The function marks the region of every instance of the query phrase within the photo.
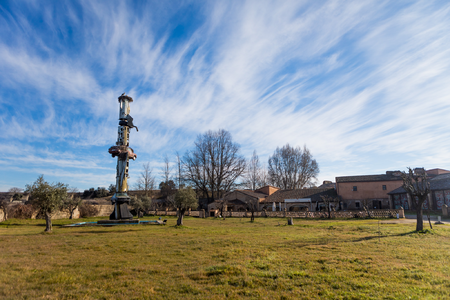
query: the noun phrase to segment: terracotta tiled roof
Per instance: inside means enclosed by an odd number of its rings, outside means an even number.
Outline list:
[[[317,188],[322,189],[327,189],[336,188],[336,183],[325,183],[327,184],[323,184],[317,187]]]
[[[395,172],[387,172],[387,174],[367,175],[352,176],[348,176],[336,177],[336,183],[349,182],[358,182],[377,181],[395,181],[402,180],[401,176],[399,175],[397,176],[393,174],[399,174]]]
[[[324,189],[312,188],[310,189],[302,189],[284,190],[280,190],[267,197],[262,203],[275,202],[284,202],[285,199],[292,199],[311,198],[312,201],[320,201],[322,200],[320,196],[327,195],[333,197],[337,197],[336,189]]]
[[[266,194],[252,191],[250,190],[235,190],[236,192],[240,192],[251,197],[258,198],[258,199],[262,198],[266,198],[267,196]]]
[[[430,184],[430,188],[432,191],[439,190],[450,190],[450,174],[442,174],[430,179],[429,180]],[[389,194],[402,194],[406,193],[405,189],[402,187],[400,187],[388,193]]]

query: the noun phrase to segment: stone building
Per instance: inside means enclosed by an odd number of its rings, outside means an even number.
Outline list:
[[[362,209],[364,200],[369,202],[369,208],[374,209],[385,209],[390,208],[388,191],[389,192],[403,185],[400,171],[387,171],[386,174],[350,176],[346,176],[336,177],[336,188],[337,194],[341,197],[343,204],[343,209]]]
[[[450,206],[450,173],[440,173],[440,175],[431,174],[430,185],[431,192],[428,196],[428,198],[423,205],[423,209],[442,210],[444,205]],[[403,188],[404,187],[400,187],[388,193],[391,208],[398,209],[396,208],[402,207],[406,210],[410,209],[414,209],[413,205],[412,200]]]
[[[261,202],[267,197],[280,189],[269,185],[256,190],[237,190],[230,192],[226,193],[222,198],[217,200],[213,202],[208,205],[208,211],[217,211],[222,209],[225,211],[249,211],[253,209],[256,211],[259,211],[261,206]]]
[[[391,191],[393,192],[403,185],[403,181],[401,177],[402,171],[386,171],[386,174],[369,175],[349,176],[336,177],[336,189],[338,194],[341,198],[343,203],[343,209],[361,209],[365,201],[370,209],[386,209],[395,208],[391,199]],[[406,200],[406,194],[401,196],[401,193],[395,192],[395,197],[393,196],[401,205],[405,209],[410,209],[410,204]],[[450,173],[450,171],[439,169],[426,170],[428,176],[431,178],[444,174]]]
[[[303,189],[279,190],[267,197],[261,202],[260,207],[261,210],[274,211],[295,211],[316,211],[325,209],[321,196],[329,196],[333,198],[337,198],[337,194],[334,188],[307,188]]]

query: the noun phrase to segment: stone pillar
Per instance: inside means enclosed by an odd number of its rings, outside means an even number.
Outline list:
[[[403,207],[400,207],[398,211],[399,213],[399,218],[405,218],[404,209]]]
[[[442,214],[443,216],[447,216],[448,218],[449,214],[449,210],[447,205],[445,204],[443,204],[442,209]]]

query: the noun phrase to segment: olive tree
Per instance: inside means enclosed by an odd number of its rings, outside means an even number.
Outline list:
[[[430,184],[426,173],[424,169],[417,169],[414,171],[408,167],[408,173],[402,172],[403,187],[410,197],[416,210],[417,220],[416,227],[416,231],[423,231],[423,212],[422,208],[423,204],[426,200],[430,191]],[[429,219],[430,225],[431,228],[431,223]]]
[[[177,225],[179,226],[183,225],[183,219],[185,212],[189,209],[196,209],[198,206],[198,202],[197,197],[195,191],[190,187],[186,187],[188,188],[180,188],[176,193],[174,198],[174,202],[175,206],[178,210],[178,214]]]
[[[144,212],[151,209],[152,200],[151,197],[145,196],[146,195],[138,197],[138,196],[131,197],[130,204],[135,210],[136,212],[138,218],[139,216],[141,211]]]
[[[58,183],[51,184],[44,180],[43,175],[40,175],[34,183],[30,185],[26,185],[26,192],[30,194],[30,201],[33,206],[42,213],[44,214],[46,222],[46,227],[45,232],[52,232],[52,223],[51,219],[53,214],[60,209],[63,202],[63,200],[67,198],[67,194],[68,184]]]
[[[72,196],[67,196],[66,198],[62,200],[61,206],[61,210],[66,211],[69,213],[69,219],[73,219],[73,215],[75,211],[80,205],[82,201],[82,199],[81,198],[74,195],[70,195]]]
[[[9,199],[3,197],[1,198],[0,199],[0,210],[3,211],[4,217],[4,221],[8,220],[8,210],[10,203]]]

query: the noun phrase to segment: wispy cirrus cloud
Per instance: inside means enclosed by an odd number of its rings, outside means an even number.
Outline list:
[[[4,28],[0,34],[11,39],[11,43],[0,43],[0,66],[6,71],[0,74],[2,103],[8,109],[1,112],[0,125],[15,128],[0,134],[2,141],[11,140],[38,150],[35,156],[24,155],[18,165],[34,161],[61,169],[58,176],[69,177],[64,168],[76,168],[81,175],[87,164],[98,170],[110,169],[106,149],[115,141],[117,112],[116,97],[125,91],[133,97],[132,114],[140,130],[130,136],[140,161],[151,161],[156,166],[164,153],[185,152],[198,134],[210,129],[224,128],[230,131],[248,157],[255,148],[265,161],[278,145],[289,144],[309,147],[321,166],[321,180],[347,174],[383,172],[387,169],[422,164],[426,167],[449,167],[447,150],[450,146],[445,119],[450,111],[448,82],[450,75],[449,43],[450,7],[447,3],[428,1],[397,3],[373,1],[278,2],[272,1],[217,3],[186,2],[176,7],[169,3],[150,2],[137,4],[81,1],[74,3],[58,3],[41,9],[31,2],[20,7],[11,4],[1,9],[0,21]],[[73,153],[73,160],[81,159],[79,149],[89,152],[89,164],[47,160],[43,141],[48,141],[61,153]],[[44,26],[36,27],[35,18],[42,18]]]

